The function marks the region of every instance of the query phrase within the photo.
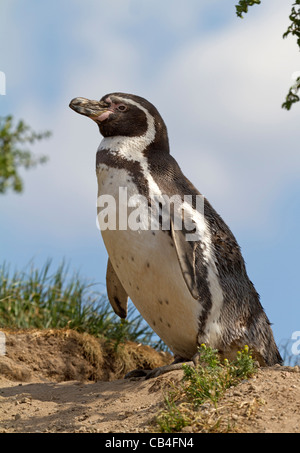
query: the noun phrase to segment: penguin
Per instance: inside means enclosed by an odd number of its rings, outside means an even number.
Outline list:
[[[103,138],[98,148],[96,156],[96,172],[98,187],[97,207],[101,233],[108,255],[106,282],[108,298],[116,314],[126,319],[128,296],[149,325],[175,355],[172,364],[157,369],[129,373],[128,377],[135,376],[155,377],[172,369],[178,369],[181,362],[199,362],[199,345],[204,344],[218,350],[221,358],[233,359],[238,351],[247,344],[261,366],[271,366],[282,362],[269,321],[253,283],[249,279],[239,245],[230,229],[208,201],[183,174],[177,162],[170,153],[168,134],[165,123],[155,106],[140,96],[118,92],[105,95],[98,101],[78,97],[73,99],[68,106],[76,112],[90,118],[96,123]]]

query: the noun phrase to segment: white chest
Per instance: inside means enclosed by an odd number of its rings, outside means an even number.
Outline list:
[[[124,193],[126,189],[128,199],[138,194],[137,188],[126,171],[122,169],[110,169],[104,165],[97,169],[98,185],[98,198],[104,195],[112,197],[115,201],[112,206],[112,212],[116,219],[115,224],[115,229],[107,229],[101,231],[106,248],[113,266],[125,290],[136,307],[147,322],[173,352],[187,358],[195,354],[197,350],[198,321],[201,310],[201,304],[192,297],[183,278],[173,241],[168,231],[156,230],[134,230],[128,226],[129,220],[135,209],[127,206],[127,228],[122,229],[125,220],[121,218],[121,229],[120,226],[120,218],[124,215],[125,209],[124,204],[125,200]],[[119,187],[123,187],[120,193]]]

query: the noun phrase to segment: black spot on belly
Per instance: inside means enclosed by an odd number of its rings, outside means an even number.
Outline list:
[[[157,234],[153,231],[152,230],[152,235],[156,236],[154,235]]]
[[[169,302],[166,298],[165,302],[168,306]]]
[[[131,257],[132,262],[134,262],[134,257]]]
[[[151,263],[147,262],[147,268],[150,268],[150,264]]]
[[[159,304],[162,305],[163,304],[162,300],[158,300]]]
[[[155,327],[156,323],[156,322],[154,321],[152,322]]]
[[[160,317],[159,319],[161,323],[163,322],[162,318]]]
[[[170,329],[171,327],[170,323],[167,323],[167,325]]]
[[[139,290],[139,286],[136,286],[136,289]]]

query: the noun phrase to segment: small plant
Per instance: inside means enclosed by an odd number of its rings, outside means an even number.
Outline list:
[[[208,399],[216,403],[223,389],[224,383],[224,379],[220,379],[221,375],[225,373],[225,367],[222,367],[218,359],[217,350],[211,348],[207,348],[204,344],[200,347],[199,351],[201,359],[201,363],[195,368],[185,364],[183,366],[184,375],[183,380],[185,384],[185,392],[188,398],[188,400],[193,402],[194,407],[198,406]]]
[[[170,395],[165,397],[165,405],[166,409],[160,413],[160,414],[157,418],[157,422],[160,428],[161,432],[169,433],[178,432],[182,430],[182,428],[191,424],[193,420],[189,416],[189,414],[184,411],[182,406],[178,407],[173,399],[172,395]]]
[[[236,360],[232,363],[232,372],[233,380],[232,385],[234,385],[236,379],[237,383],[241,380],[246,379],[251,376],[257,371],[257,367],[249,350],[249,346],[245,345],[243,350],[237,352],[237,356]]]
[[[185,364],[182,365],[184,373],[180,387],[175,393],[167,395],[165,401],[165,409],[157,416],[156,420],[161,432],[177,432],[187,425],[193,424],[193,420],[199,417],[199,407],[206,402],[210,402],[217,410],[217,402],[224,394],[229,387],[237,385],[241,381],[248,378],[254,374],[256,370],[256,366],[251,354],[247,345],[240,351],[237,352],[236,360],[230,361],[226,359],[221,363],[217,350],[202,344],[199,349],[200,363],[195,367]],[[218,424],[216,422],[214,429]]]

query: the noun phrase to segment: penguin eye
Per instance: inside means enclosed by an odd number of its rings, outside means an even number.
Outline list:
[[[127,110],[127,106],[123,104],[121,104],[117,106],[117,110],[123,112]]]

